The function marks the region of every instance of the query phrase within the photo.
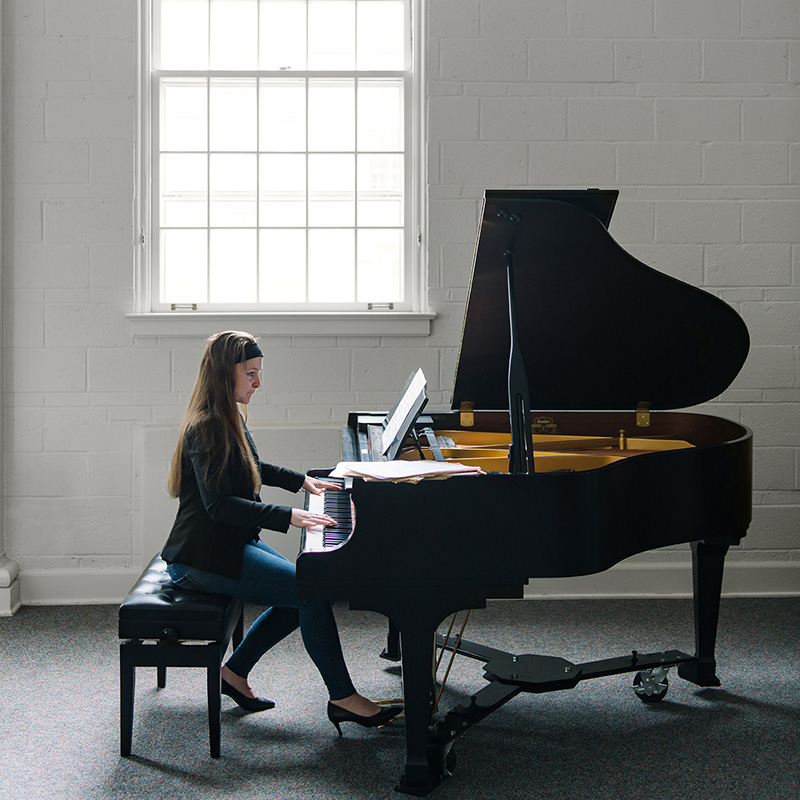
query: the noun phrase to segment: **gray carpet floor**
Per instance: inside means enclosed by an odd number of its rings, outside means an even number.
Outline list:
[[[12,618],[0,618],[0,799],[5,800],[132,800],[141,798],[255,800],[261,799],[370,800],[399,797],[393,789],[402,766],[404,737],[402,721],[374,731],[346,725],[341,739],[324,716],[325,692],[295,633],[258,664],[250,680],[260,693],[277,701],[275,710],[246,716],[223,697],[222,759],[208,758],[204,672],[197,669],[169,669],[166,689],[156,689],[155,669],[138,669],[132,758],[119,758],[117,608],[109,606],[72,607],[25,607]],[[661,704],[645,705],[634,696],[629,674],[583,682],[573,690],[517,697],[456,741],[456,773],[433,792],[433,800],[787,800],[800,799],[800,598],[724,599],[716,653],[722,687],[701,689],[671,674],[670,690]],[[693,650],[691,602],[683,600],[628,600],[624,601],[500,601],[473,613],[467,638],[512,652],[557,655],[577,663],[637,651]],[[398,667],[378,658],[385,635],[384,618],[336,606],[342,638],[357,688],[374,698],[400,695]],[[485,685],[480,663],[458,658],[442,699],[445,709]]]

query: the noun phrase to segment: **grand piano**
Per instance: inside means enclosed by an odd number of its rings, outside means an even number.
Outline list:
[[[718,416],[677,411],[716,398],[734,380],[747,355],[750,337],[736,311],[714,296],[649,268],[622,249],[607,231],[617,191],[485,191],[450,413],[431,413],[398,458],[428,458],[480,465],[487,474],[411,484],[352,480],[340,503],[344,535],[328,544],[304,546],[297,560],[297,578],[302,597],[349,601],[350,608],[376,611],[388,617],[399,638],[405,710],[406,754],[397,790],[423,797],[454,771],[453,744],[463,732],[521,692],[564,690],[592,677],[633,672],[641,699],[652,702],[664,695],[668,669],[697,686],[719,686],[714,648],[726,551],[745,535],[751,518],[752,431]],[[437,629],[445,618],[460,610],[483,608],[489,598],[521,598],[529,579],[586,575],[606,570],[631,555],[683,543],[691,543],[694,603],[694,652],[629,653],[580,665],[552,656],[507,653],[467,641],[447,647],[484,662],[486,685],[453,709],[434,711],[432,667]],[[353,412],[343,430],[343,461],[383,457],[366,446],[367,430],[381,415]]]

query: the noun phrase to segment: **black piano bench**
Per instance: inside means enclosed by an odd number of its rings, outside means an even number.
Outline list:
[[[221,697],[221,664],[232,638],[234,649],[241,642],[243,634],[243,606],[241,601],[224,596],[188,591],[173,584],[166,570],[166,563],[156,554],[119,607],[120,660],[120,752],[122,756],[131,756],[136,667],[157,667],[157,684],[160,689],[166,686],[166,667],[204,667],[207,671],[208,713],[211,758],[220,757]]]

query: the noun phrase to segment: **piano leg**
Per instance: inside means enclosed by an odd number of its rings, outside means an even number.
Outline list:
[[[730,539],[715,538],[692,543],[695,644],[695,661],[680,665],[678,671],[681,677],[700,686],[719,686],[720,682],[716,674],[715,648],[725,556],[731,543]]]
[[[388,624],[387,642],[386,646],[379,657],[398,663],[401,659],[400,650],[399,631],[392,621],[390,620]]]
[[[439,782],[442,776],[432,776],[427,751],[428,732],[431,714],[433,687],[433,663],[435,630],[423,627],[400,628],[406,738],[406,756],[405,769],[395,790],[400,792],[425,797]]]

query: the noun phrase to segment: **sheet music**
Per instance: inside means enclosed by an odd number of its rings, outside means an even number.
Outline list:
[[[424,479],[441,479],[459,475],[477,475],[484,474],[480,468],[461,464],[457,462],[411,461],[396,460],[380,462],[340,462],[330,474],[332,478],[358,477],[367,480],[402,482],[417,482]]]

